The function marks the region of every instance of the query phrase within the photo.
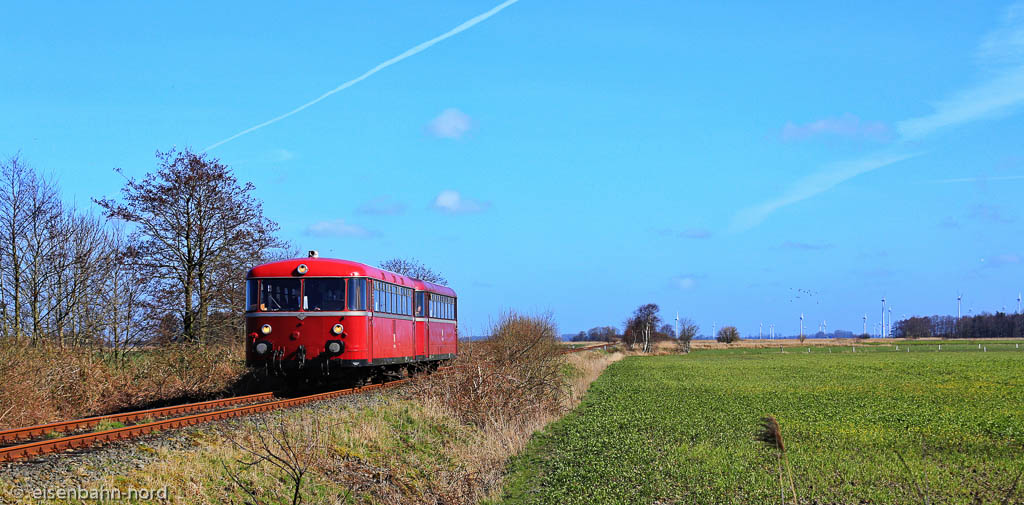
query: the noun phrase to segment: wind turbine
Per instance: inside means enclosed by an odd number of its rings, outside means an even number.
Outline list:
[[[863,316],[863,334],[867,335],[866,324],[867,316],[866,312]]]
[[[804,315],[802,312],[800,315],[800,332],[799,334],[802,339],[803,336],[803,325]]]
[[[762,339],[763,323],[762,321],[760,324],[759,322],[759,340]]]
[[[885,338],[886,335],[884,323],[885,319],[885,306],[886,300],[884,295],[881,300],[882,309],[882,313],[881,319],[882,323],[880,329],[880,338]]]
[[[892,307],[890,306],[888,310],[889,312],[889,317],[888,322],[887,331],[890,337],[892,337],[891,329],[892,325]]]
[[[1022,296],[1021,292],[1019,292],[1017,300],[1017,308],[1016,313],[1019,314],[1021,313],[1021,308]]]

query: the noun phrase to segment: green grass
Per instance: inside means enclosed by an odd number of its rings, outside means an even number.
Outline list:
[[[126,424],[118,421],[108,420],[103,420],[98,423],[93,429],[94,432],[104,431],[126,427]]]
[[[793,468],[796,489],[802,503],[923,503],[915,479],[930,503],[1003,503],[1024,465],[1024,351],[1001,345],[1004,350],[947,352],[945,343],[942,350],[898,352],[885,348],[857,349],[786,349],[699,351],[686,356],[632,357],[611,366],[590,388],[580,407],[533,437],[526,451],[511,461],[503,501],[510,504],[671,503],[780,503],[776,457],[753,438],[761,418],[769,413],[779,418]],[[1021,503],[1024,499],[1023,478],[1006,503]],[[897,452],[906,460],[913,476],[900,464]]]

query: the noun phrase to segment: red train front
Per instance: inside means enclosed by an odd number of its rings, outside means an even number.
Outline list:
[[[413,363],[429,363],[454,358],[457,352],[457,300],[455,292],[449,288],[421,281],[356,262],[316,257],[312,252],[310,258],[285,260],[257,266],[248,271],[246,286],[246,361],[251,366],[265,366],[276,373],[300,371],[325,374],[347,367],[372,367]]]

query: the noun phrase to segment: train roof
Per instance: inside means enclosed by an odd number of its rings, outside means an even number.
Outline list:
[[[409,277],[361,263],[347,260],[328,258],[307,258],[288,259],[255,266],[248,271],[247,278],[277,277],[297,277],[350,276],[368,277],[422,290],[455,297],[456,293],[451,288]],[[301,264],[305,264],[308,268],[308,272],[301,276],[297,274],[297,267]]]

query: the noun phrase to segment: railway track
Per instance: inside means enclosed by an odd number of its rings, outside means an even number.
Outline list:
[[[88,447],[98,443],[127,439],[167,429],[175,429],[202,423],[297,406],[306,403],[331,399],[400,385],[413,379],[406,378],[387,382],[286,399],[274,400],[274,393],[262,393],[216,400],[86,418],[75,420],[0,431],[0,462],[9,462],[61,451]],[[104,422],[134,422],[160,418],[169,416],[177,416],[106,430],[40,439],[36,439],[95,427]],[[563,350],[562,354],[607,348],[610,344],[595,345]],[[24,443],[16,443],[24,440],[34,440]],[[201,412],[183,416],[176,415]]]
[[[319,401],[396,386],[412,379],[400,379],[380,384],[374,384],[293,398],[263,402],[143,423],[107,430],[59,437],[0,447],[0,462],[8,462],[66,450],[88,447],[99,443],[127,439],[167,429],[176,429],[201,423],[291,407],[311,402]],[[48,427],[64,427],[65,431],[85,427],[95,426],[104,420],[111,420],[116,417],[127,420],[137,420],[152,417],[154,411],[171,411],[177,409],[178,413],[212,408],[210,404],[221,403],[221,406],[257,401],[256,397],[273,398],[273,393],[265,393],[179,406],[98,417],[6,431],[10,439],[21,440],[29,434]],[[42,431],[38,436],[48,434],[53,431]],[[203,407],[196,407],[203,404],[208,404]]]

